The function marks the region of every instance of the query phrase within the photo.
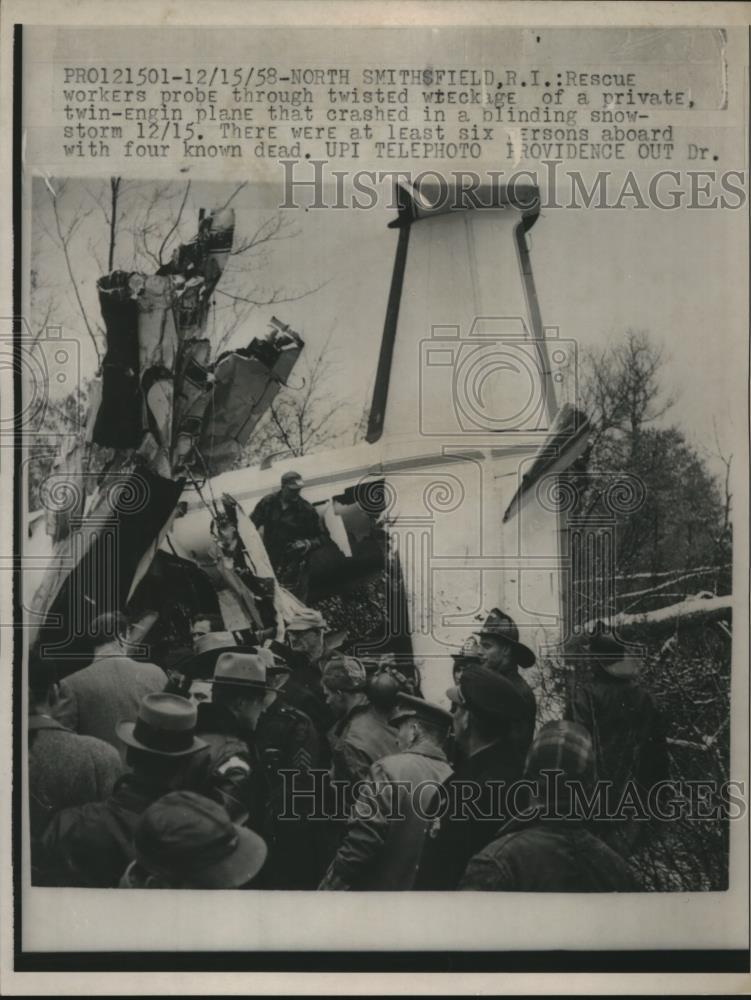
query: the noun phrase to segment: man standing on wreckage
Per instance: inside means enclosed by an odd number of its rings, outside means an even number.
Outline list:
[[[309,581],[309,555],[322,545],[324,536],[320,520],[315,509],[301,494],[304,482],[298,472],[288,471],[281,476],[280,490],[261,499],[252,512],[251,519],[262,534],[263,540],[279,582],[303,602],[307,600]]]
[[[212,346],[205,331],[213,294],[230,254],[234,236],[234,211],[226,207],[214,213],[200,213],[197,236],[176,249],[172,259],[152,275],[115,270],[96,283],[108,342],[100,377],[94,381],[86,433],[55,467],[55,478],[80,484],[76,510],[50,514],[54,547],[50,570],[32,599],[30,621],[33,643],[65,652],[64,673],[88,663],[91,623],[98,615],[125,608],[143,579],[167,533],[186,482],[192,484],[203,502],[202,483],[231,467],[292,368],[303,346],[301,339],[275,320],[272,336],[211,360]],[[246,626],[258,632],[258,622],[250,620]],[[70,627],[71,620],[79,621],[74,635]],[[280,600],[274,599],[277,620]]]

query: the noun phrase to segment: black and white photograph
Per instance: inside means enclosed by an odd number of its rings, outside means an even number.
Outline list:
[[[326,22],[255,25],[201,19],[181,25],[23,23],[17,4],[2,29],[14,37],[13,288],[4,314],[2,478],[9,500],[4,545],[3,648],[13,785],[12,909],[16,971],[84,971],[99,953],[98,972],[169,971],[171,964],[141,966],[138,956],[174,955],[176,971],[357,971],[356,964],[307,965],[305,955],[359,953],[363,972],[481,972],[554,972],[588,972],[586,957],[560,965],[550,955],[608,950],[616,972],[748,973],[748,31],[734,3],[658,28],[616,22],[633,4],[606,4],[614,18],[587,26],[502,23],[515,4],[470,5],[467,22],[432,24],[427,5],[412,4],[413,23],[335,24],[335,5],[319,5]],[[368,952],[434,957],[411,965],[370,962]],[[678,957],[663,966],[616,958],[663,952]]]

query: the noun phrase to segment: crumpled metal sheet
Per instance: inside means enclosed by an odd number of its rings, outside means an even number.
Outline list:
[[[230,469],[248,442],[255,428],[274,400],[290,374],[304,345],[300,342],[287,349],[282,350],[271,367],[261,358],[239,353],[230,353],[219,361],[214,370],[214,387],[205,415],[199,446],[206,472],[212,476]]]

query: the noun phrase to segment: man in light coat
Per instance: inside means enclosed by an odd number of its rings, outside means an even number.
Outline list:
[[[60,683],[60,700],[55,707],[55,718],[65,727],[82,735],[92,736],[105,741],[117,749],[124,761],[126,748],[117,736],[116,727],[119,721],[136,717],[143,697],[163,691],[167,682],[166,673],[156,664],[136,661],[129,654],[126,619],[120,612],[113,612],[96,617],[93,624],[94,658],[90,665],[68,676]]]
[[[372,766],[349,821],[346,836],[319,887],[323,890],[408,890],[412,888],[420,861],[434,801],[441,786],[452,772],[444,751],[452,717],[440,707],[406,694],[399,694],[392,722],[397,727],[399,752],[383,758]]]
[[[389,723],[388,718],[371,703],[366,694],[367,674],[364,664],[354,657],[343,656],[330,659],[323,672],[323,686],[327,703],[337,721],[329,735],[332,760],[332,776],[334,780],[347,783],[349,787],[366,778],[371,767],[379,759],[398,752],[397,732]]]

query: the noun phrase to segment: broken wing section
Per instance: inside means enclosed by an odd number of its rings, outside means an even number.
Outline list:
[[[231,469],[249,441],[254,430],[286,382],[299,357],[304,345],[301,337],[287,326],[272,317],[272,331],[267,339],[254,339],[247,348],[221,355],[213,368],[211,395],[204,403],[205,407],[198,444],[199,462],[198,470],[212,477]]]

